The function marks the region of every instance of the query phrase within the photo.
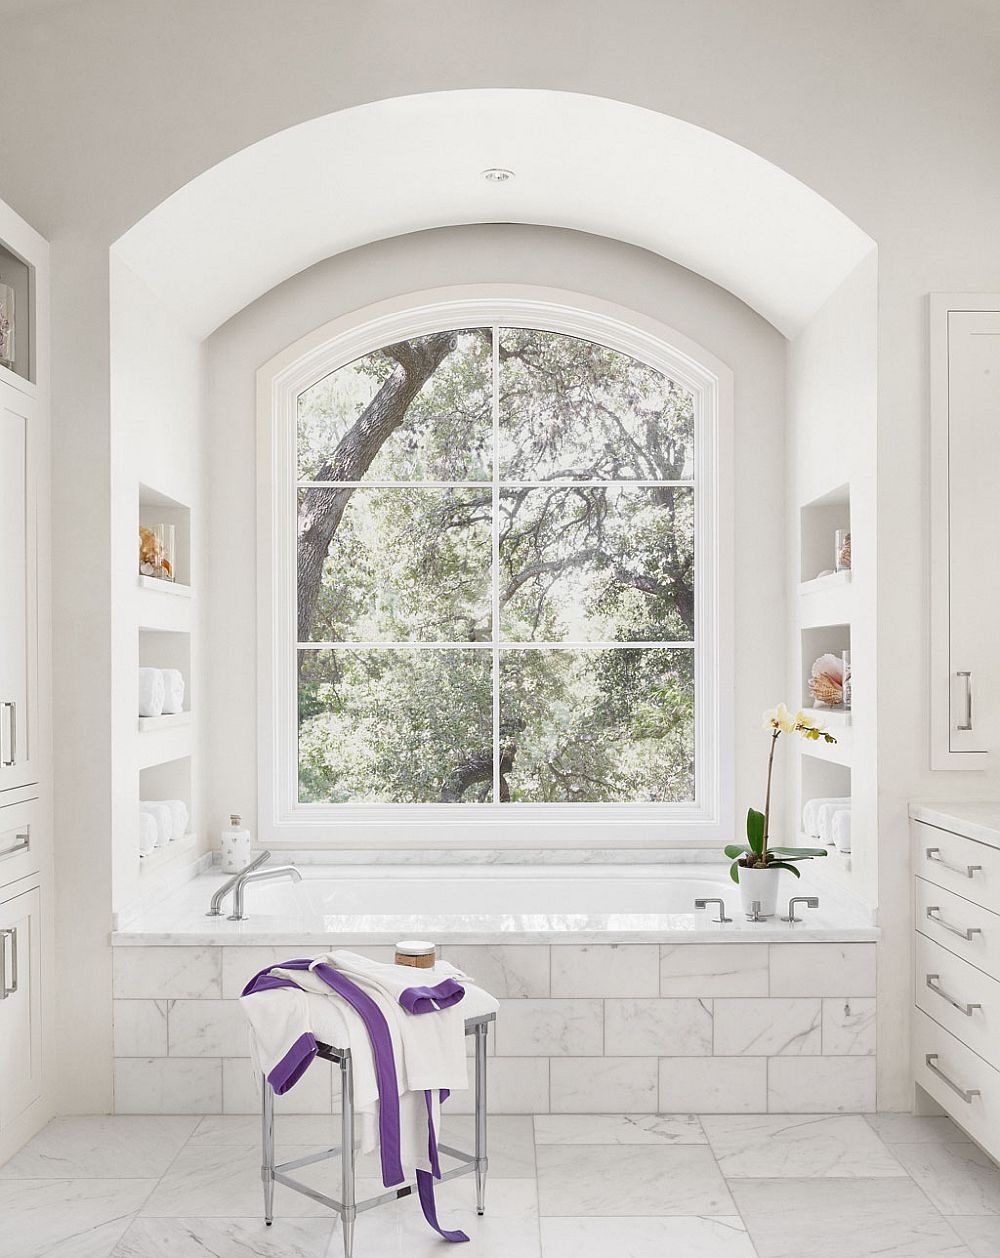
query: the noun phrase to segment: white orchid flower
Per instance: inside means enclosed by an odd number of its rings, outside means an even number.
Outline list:
[[[763,713],[763,728],[770,730],[777,730],[788,734],[795,730],[797,718],[792,716],[782,702],[774,708]]]

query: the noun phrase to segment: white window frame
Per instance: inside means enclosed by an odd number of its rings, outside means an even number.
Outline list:
[[[432,290],[384,302],[331,321],[277,354],[257,372],[258,605],[257,623],[258,751],[259,775],[258,824],[261,841],[272,847],[307,849],[712,847],[733,837],[733,559],[732,472],[733,380],[728,367],[682,334],[651,318],[582,294],[526,286],[492,285]],[[301,392],[339,368],[390,343],[442,330],[491,325],[534,328],[598,342],[648,364],[691,391],[695,414],[695,727],[696,799],[690,803],[643,803],[299,804],[298,799],[296,616],[297,399]]]

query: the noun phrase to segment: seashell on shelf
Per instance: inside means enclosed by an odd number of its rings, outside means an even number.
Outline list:
[[[809,679],[809,689],[816,704],[833,707],[842,705],[844,696],[842,680],[827,673],[820,674]]]
[[[811,668],[811,677],[816,678],[822,675],[828,675],[836,679],[838,683],[842,683],[843,673],[842,656],[826,653],[815,660]]]

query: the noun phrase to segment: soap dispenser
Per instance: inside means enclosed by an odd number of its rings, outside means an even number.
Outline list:
[[[231,814],[229,825],[221,829],[220,836],[221,868],[225,873],[235,873],[244,869],[250,863],[251,847],[251,836],[249,830],[244,827],[240,814]]]

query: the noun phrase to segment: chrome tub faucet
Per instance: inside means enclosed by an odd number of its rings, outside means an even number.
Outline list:
[[[301,875],[298,869],[291,865],[284,865],[267,868],[247,869],[237,876],[233,891],[232,912],[227,919],[231,921],[247,920],[244,910],[244,893],[246,885],[252,882],[257,882],[286,879],[296,883],[301,882]]]
[[[271,852],[263,849],[249,864],[230,878],[212,895],[209,909],[205,915],[214,917],[222,915],[222,902],[225,897],[241,877],[255,870],[271,859]]]

